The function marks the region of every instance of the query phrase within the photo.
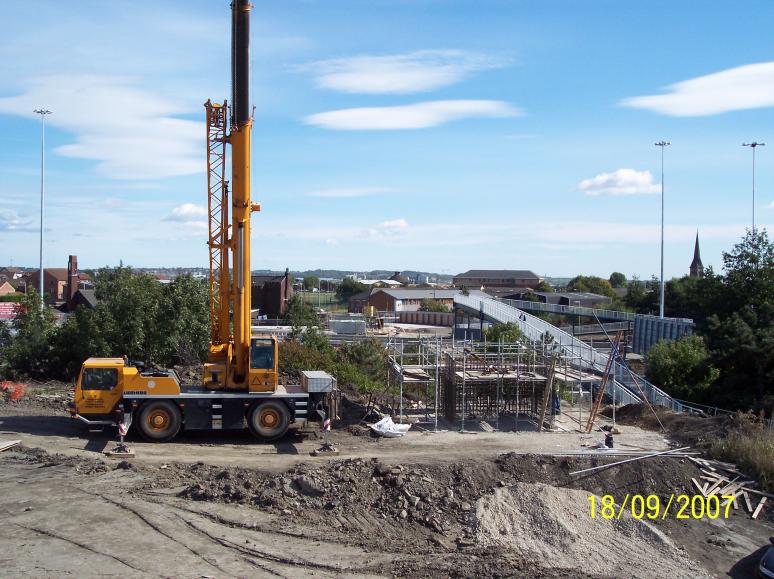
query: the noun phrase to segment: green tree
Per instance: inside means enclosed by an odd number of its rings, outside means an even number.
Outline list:
[[[318,288],[320,284],[320,280],[317,276],[313,276],[309,275],[303,277],[303,288],[308,291],[314,288]]]
[[[25,294],[19,293],[7,294],[9,295],[0,296],[0,302],[9,302],[22,303]]]
[[[535,291],[549,293],[553,293],[554,291],[553,287],[544,280],[541,280],[535,289]]]
[[[646,376],[649,380],[677,398],[699,402],[705,402],[710,389],[721,373],[712,363],[712,359],[701,337],[693,335],[684,337],[675,341],[660,341],[649,351],[646,358],[647,366]]]
[[[511,322],[504,324],[496,324],[484,329],[484,336],[488,342],[517,343],[523,339],[523,335],[518,325]]]
[[[618,272],[613,272],[610,276],[608,281],[613,288],[622,288],[626,286],[627,282],[626,276],[622,273]]]
[[[105,325],[103,329],[106,341],[111,346],[111,355],[125,355],[132,359],[141,360],[154,364],[162,363],[162,349],[158,341],[159,331],[156,327],[158,309],[161,300],[162,286],[154,277],[148,274],[135,274],[129,267],[122,266],[115,268],[102,268],[96,273],[95,287],[98,304],[97,308],[103,310],[104,316],[99,317]]]
[[[444,304],[439,301],[432,299],[424,299],[420,301],[420,306],[419,310],[425,312],[449,312],[450,310],[448,306]]]
[[[285,317],[286,320],[292,327],[290,335],[294,340],[298,338],[304,333],[304,328],[319,327],[320,323],[319,317],[312,306],[304,303],[298,295],[294,295],[288,302]]]
[[[348,301],[351,296],[366,290],[367,286],[347,276],[336,289],[336,297],[341,301]]]
[[[707,316],[705,330],[709,348],[721,373],[713,396],[717,404],[737,408],[764,408],[770,411],[774,403],[774,247],[769,240],[765,229],[748,231],[741,241],[733,247],[732,251],[723,253],[725,275],[717,294],[710,303],[712,314]]]
[[[46,378],[51,370],[52,354],[51,341],[56,331],[54,312],[47,306],[41,307],[40,295],[31,287],[20,303],[20,307],[11,325],[11,331],[3,338],[7,345],[3,348],[1,365],[5,367],[7,374],[13,378],[19,378],[26,377],[40,379]]]
[[[630,309],[635,312],[643,314],[651,314],[658,310],[658,290],[653,288],[652,284],[641,281],[637,276],[633,276],[627,287],[628,289],[627,293],[623,300],[624,304]]]
[[[595,276],[585,276],[579,275],[572,279],[567,286],[567,290],[571,292],[588,292],[606,296],[612,298],[616,296],[612,286],[609,281]]]
[[[388,368],[388,357],[386,348],[375,337],[370,339],[343,345],[338,349],[337,358],[340,363],[344,363],[348,362],[353,364],[373,382],[378,383],[383,382],[386,376]]]
[[[74,378],[78,373],[83,362],[90,357],[105,357],[117,354],[106,338],[106,330],[113,322],[103,307],[93,311],[80,305],[68,317],[54,337],[52,342],[55,364],[55,376],[65,380]]]
[[[539,302],[541,301],[540,296],[539,296],[533,291],[532,290],[528,290],[521,295],[521,301]]]
[[[176,277],[172,282],[162,287],[156,321],[153,325],[155,332],[153,338],[157,345],[158,359],[166,365],[175,364],[194,364],[202,361],[207,357],[210,335],[209,289],[206,280],[194,278],[189,273]]]

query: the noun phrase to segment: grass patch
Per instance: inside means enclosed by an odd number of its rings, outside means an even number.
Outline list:
[[[774,432],[753,416],[739,413],[734,419],[734,423],[725,436],[716,438],[712,442],[710,449],[710,455],[714,458],[735,463],[745,472],[755,476],[763,489],[770,492],[774,490]]]

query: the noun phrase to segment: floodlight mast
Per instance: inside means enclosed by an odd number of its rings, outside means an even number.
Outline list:
[[[664,148],[672,143],[662,140],[655,143],[655,146],[659,146],[661,149],[661,229],[660,252],[660,292],[659,313],[659,317],[663,319],[664,315],[665,290],[664,277]]]
[[[44,213],[45,169],[45,116],[53,113],[49,110],[41,108],[32,111],[41,116],[41,171],[40,194],[40,231],[39,254],[39,282],[40,304],[42,309],[45,303],[44,294],[44,277],[43,254],[44,232]]]
[[[755,156],[756,148],[760,146],[765,146],[765,143],[754,141],[750,143],[743,143],[742,146],[749,147],[751,148],[753,153],[752,158],[752,231],[754,235],[756,229],[755,224]]]

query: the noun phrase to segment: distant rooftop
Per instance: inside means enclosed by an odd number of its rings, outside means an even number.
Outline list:
[[[396,299],[452,299],[462,292],[458,289],[449,289],[403,288],[399,289],[383,288],[375,288],[372,293],[382,292]],[[469,295],[486,295],[477,290],[471,290]]]
[[[523,279],[542,279],[533,272],[528,270],[468,270],[467,272],[456,275],[455,277],[461,277],[481,279],[510,279],[514,278]]]

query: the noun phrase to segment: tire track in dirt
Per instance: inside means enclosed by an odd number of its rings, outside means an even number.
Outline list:
[[[236,551],[240,558],[255,568],[260,569],[272,575],[279,577],[285,577],[285,575],[278,573],[269,567],[256,561],[251,557],[246,556],[244,548],[239,545],[234,544],[229,541],[214,536],[198,527],[177,513],[174,514],[190,529],[212,541],[232,551]],[[257,558],[271,561],[270,558],[253,555],[253,557],[257,556]]]
[[[158,533],[184,548],[193,555],[213,568],[229,575],[229,571],[209,561],[204,557],[171,535],[165,532],[157,525],[152,522],[137,510],[127,505],[114,500],[96,492],[95,495],[123,510],[127,511],[133,514],[148,526]]]
[[[148,573],[146,571],[133,565],[119,557],[94,549],[89,546],[49,530],[28,526],[18,523],[11,523],[14,525],[24,529],[38,533],[42,535],[61,540],[68,543],[95,554],[110,558],[132,569],[141,573]]]
[[[371,566],[342,568],[342,567],[298,559],[292,559],[238,544],[223,538],[216,537],[204,529],[198,527],[195,523],[176,513],[176,515],[187,525],[194,530],[208,537],[212,540],[224,546],[250,556],[295,568],[308,568],[331,572],[339,575],[343,573],[364,572],[372,571]]]

